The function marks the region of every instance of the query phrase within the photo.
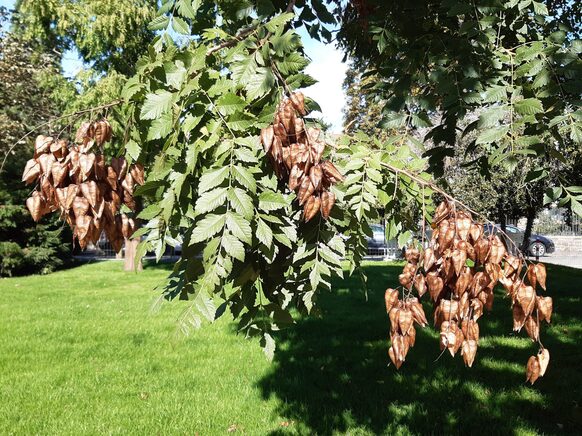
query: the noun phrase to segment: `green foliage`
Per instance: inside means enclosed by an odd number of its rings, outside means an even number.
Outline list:
[[[211,321],[229,311],[238,322],[238,330],[249,336],[258,336],[268,358],[272,358],[275,347],[272,332],[293,323],[297,314],[316,312],[319,291],[330,290],[333,277],[343,275],[341,260],[350,260],[350,273],[357,269],[367,249],[366,237],[372,234],[369,223],[385,218],[395,234],[415,227],[419,210],[431,211],[430,190],[422,188],[418,181],[430,178],[424,173],[414,180],[406,175],[408,170],[418,175],[426,168],[426,162],[416,157],[409,145],[412,138],[403,135],[375,142],[363,134],[343,138],[337,143],[328,137],[326,158],[332,160],[347,176],[346,183],[333,187],[337,202],[328,221],[319,216],[305,224],[295,196],[275,175],[259,141],[259,130],[272,122],[276,107],[286,93],[313,82],[303,71],[307,63],[299,36],[288,26],[294,15],[289,13],[260,15],[259,9],[241,21],[220,8],[215,13],[228,19],[216,21],[212,32],[195,33],[200,23],[209,18],[201,12],[210,2],[201,2],[194,19],[191,12],[170,5],[171,0],[162,7],[154,26],[169,26],[180,17],[192,31],[188,44],[176,44],[167,28],[163,28],[147,55],[138,62],[136,75],[128,81],[122,94],[126,98],[130,141],[126,158],[145,163],[148,167],[146,183],[140,190],[150,204],[139,216],[148,222],[137,234],[144,237],[138,252],[154,251],[160,258],[167,245],[182,243],[182,256],[175,266],[164,291],[167,298],[188,298],[193,301],[181,320],[184,329],[200,325],[203,319]],[[242,29],[236,35],[228,36],[232,26]]]
[[[442,175],[446,157],[452,154],[452,149],[468,132],[476,132],[473,142],[468,144],[465,151],[472,154],[477,148],[481,155],[467,163],[487,172],[500,165],[510,172],[516,161],[535,162],[526,181],[545,179],[556,186],[568,183],[560,174],[566,169],[572,148],[580,147],[580,132],[582,120],[580,105],[582,62],[580,58],[580,11],[567,2],[553,2],[511,1],[495,3],[478,1],[471,5],[466,2],[438,1],[415,1],[411,4],[377,3],[369,6],[370,10],[364,11],[358,6],[347,6],[346,19],[338,35],[339,41],[352,55],[359,67],[368,69],[363,77],[375,78],[375,82],[366,91],[366,100],[382,102],[385,128],[407,128],[430,127],[424,140],[435,144],[427,154],[433,174]],[[479,113],[479,120],[467,125],[466,119]],[[564,191],[564,202],[572,202]],[[376,45],[368,44],[371,37]]]
[[[45,122],[58,113],[57,104],[51,100],[41,84],[43,77],[57,74],[56,59],[50,55],[36,52],[21,39],[12,34],[0,33],[0,129],[3,133],[0,137],[0,164],[5,160],[4,166],[0,172],[0,242],[0,276],[30,273],[47,273],[61,266],[70,258],[71,249],[65,240],[69,234],[62,232],[58,219],[44,220],[38,225],[33,222],[24,204],[30,190],[20,182],[23,168],[26,162],[33,154],[33,148],[30,142],[18,142],[33,126]],[[5,17],[0,10],[0,24],[4,23]]]
[[[38,42],[49,50],[57,49],[60,53],[75,47],[85,62],[91,63],[94,69],[102,72],[115,71],[128,75],[135,71],[135,63],[152,39],[154,34],[147,29],[147,25],[154,16],[158,2],[154,0],[141,0],[126,2],[114,2],[107,0],[61,0],[55,1],[17,0],[16,5],[15,30],[30,40]]]
[[[18,205],[4,205],[0,206],[0,247],[0,276],[9,276],[35,273],[47,274],[70,262],[72,248],[69,242],[71,238],[70,232],[64,230],[58,218],[44,219],[40,224],[35,224],[32,220],[29,213],[25,207]]]

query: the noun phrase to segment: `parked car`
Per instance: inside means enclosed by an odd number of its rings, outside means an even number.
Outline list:
[[[529,247],[528,251],[530,255],[540,257],[555,252],[555,245],[552,240],[542,235],[532,234],[529,239]],[[506,225],[506,233],[513,243],[519,247],[521,247],[524,237],[524,230],[512,225]],[[492,224],[485,224],[485,233],[496,233],[501,230],[501,226],[496,223],[494,231]],[[508,249],[511,244],[507,241],[503,240]]]
[[[367,238],[368,248],[368,255],[372,256],[397,257],[401,257],[402,254],[398,247],[396,240],[387,241],[385,235],[385,229],[383,225],[379,224],[371,224],[371,228],[374,236]]]

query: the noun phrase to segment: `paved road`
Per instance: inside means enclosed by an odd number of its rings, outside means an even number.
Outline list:
[[[540,259],[541,262],[550,264],[554,264],[582,269],[582,252],[556,252],[541,258]]]

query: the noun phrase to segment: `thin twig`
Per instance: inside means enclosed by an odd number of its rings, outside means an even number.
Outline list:
[[[453,203],[453,205],[457,204],[472,214],[484,220],[487,224],[495,224],[482,214],[474,210],[459,200],[444,191],[433,183],[429,182],[406,170],[399,168],[387,163],[381,162],[381,165],[395,173],[401,173],[405,175],[423,186],[427,186]],[[516,248],[519,256],[526,260],[518,246],[514,243],[508,235],[500,229],[496,229],[498,233],[505,235],[510,243]]]
[[[430,187],[434,192],[438,193],[454,204],[453,205],[457,204],[475,216],[479,217],[485,222],[494,226],[496,225],[482,214],[474,210],[433,183],[423,179],[417,175],[406,170],[381,161],[381,165],[397,175],[400,173],[405,175],[422,186]],[[528,261],[520,249],[503,230],[495,228],[496,232],[506,236],[507,240],[516,248],[518,256],[525,261],[526,265]],[[325,143],[333,148],[338,148],[336,144],[327,142]]]
[[[247,37],[251,34],[257,29],[258,25],[255,25],[250,27],[243,30],[233,37],[233,38],[223,42],[209,49],[206,54],[208,56],[224,48],[228,48],[233,46]]]

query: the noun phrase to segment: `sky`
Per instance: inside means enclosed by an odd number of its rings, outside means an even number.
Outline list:
[[[345,96],[342,86],[347,67],[342,61],[343,54],[332,44],[324,44],[311,38],[303,28],[299,32],[305,48],[306,53],[312,62],[305,71],[319,82],[303,90],[305,94],[319,103],[323,113],[314,113],[313,116],[319,116],[332,125],[331,131],[338,134],[342,129],[343,115],[342,111],[345,105]],[[71,50],[64,53],[62,65],[64,74],[68,77],[73,77],[83,68],[83,64],[75,50]],[[13,7],[15,0],[0,0],[0,5],[9,8]]]

